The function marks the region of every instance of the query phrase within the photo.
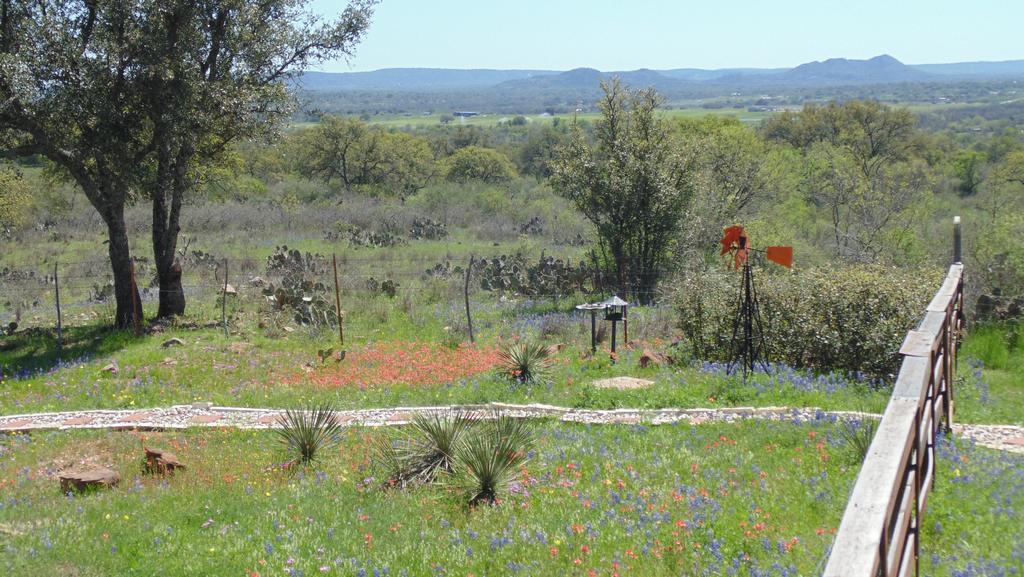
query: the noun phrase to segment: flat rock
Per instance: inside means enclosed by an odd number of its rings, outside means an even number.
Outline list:
[[[70,470],[62,473],[59,476],[62,492],[67,493],[73,491],[83,491],[97,489],[109,488],[117,485],[120,480],[120,475],[113,470],[101,467]]]
[[[639,359],[639,364],[642,368],[646,368],[649,366],[660,366],[664,365],[668,362],[665,357],[659,353],[652,351],[648,349],[644,349]]]
[[[168,473],[173,474],[175,470],[182,469],[186,468],[180,461],[174,453],[162,449],[150,448],[145,448],[145,469],[151,473],[164,474]]]
[[[168,348],[173,347],[182,346],[185,344],[183,340],[179,338],[172,338],[164,342],[160,345],[164,348]]]
[[[599,388],[625,390],[634,389],[640,389],[647,388],[655,382],[653,381],[631,377],[623,376],[593,381],[593,385]]]

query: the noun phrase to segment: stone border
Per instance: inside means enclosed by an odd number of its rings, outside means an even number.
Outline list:
[[[387,426],[408,424],[414,415],[454,411],[474,413],[486,418],[490,414],[504,414],[519,418],[553,418],[565,422],[600,424],[634,424],[655,425],[681,423],[696,425],[709,422],[733,422],[750,419],[778,421],[805,421],[823,417],[841,419],[865,418],[880,419],[878,414],[849,411],[825,411],[818,408],[769,407],[631,409],[580,409],[540,404],[514,404],[494,402],[488,404],[379,408],[336,411],[343,426]],[[0,416],[0,433],[29,433],[39,431],[79,429],[135,430],[178,430],[195,428],[276,429],[285,409],[233,407],[218,407],[206,402],[160,408],[117,410],[91,410],[24,414]],[[983,425],[955,424],[954,433],[987,447],[1024,454],[1024,427],[1008,425]]]

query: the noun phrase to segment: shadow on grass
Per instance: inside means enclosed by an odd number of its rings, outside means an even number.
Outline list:
[[[107,355],[121,349],[142,338],[128,331],[118,330],[104,326],[67,327],[63,332],[64,340],[63,346],[58,347],[55,329],[34,328],[18,332],[13,335],[0,337],[0,374],[6,377],[19,378],[46,371],[64,364],[72,364]]]

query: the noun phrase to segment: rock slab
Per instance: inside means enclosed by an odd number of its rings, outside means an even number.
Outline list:
[[[96,489],[103,489],[116,486],[120,480],[120,475],[116,472],[110,469],[99,467],[94,468],[82,469],[67,471],[60,474],[59,478],[62,491],[66,493],[74,491],[79,492]]]
[[[183,470],[185,467],[174,453],[165,450],[153,448],[145,448],[145,467],[148,472],[158,474],[172,474],[177,470]]]

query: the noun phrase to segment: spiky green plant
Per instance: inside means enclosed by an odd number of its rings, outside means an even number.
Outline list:
[[[279,440],[288,452],[294,456],[289,463],[307,465],[316,462],[324,450],[338,443],[341,424],[332,406],[327,404],[301,409],[287,409],[280,428],[275,431]]]
[[[519,384],[540,384],[548,382],[550,378],[551,361],[549,348],[541,343],[516,341],[499,353],[499,367],[502,373]]]
[[[852,419],[842,419],[836,432],[848,449],[850,458],[854,462],[862,462],[866,456],[878,427],[878,422],[870,418],[863,417]]]
[[[453,471],[456,452],[464,435],[476,422],[476,417],[471,414],[453,411],[416,415],[408,432],[399,438],[385,437],[378,442],[376,453],[378,464],[385,472],[387,485],[402,487],[416,483],[431,483],[441,475]]]
[[[534,444],[534,435],[532,425],[524,419],[516,419],[504,415],[480,428],[479,434],[470,435],[460,446],[457,453],[458,474],[455,481],[458,488],[465,493],[471,507],[481,504],[494,504],[500,494],[507,490],[521,466],[529,460],[529,454]]]

